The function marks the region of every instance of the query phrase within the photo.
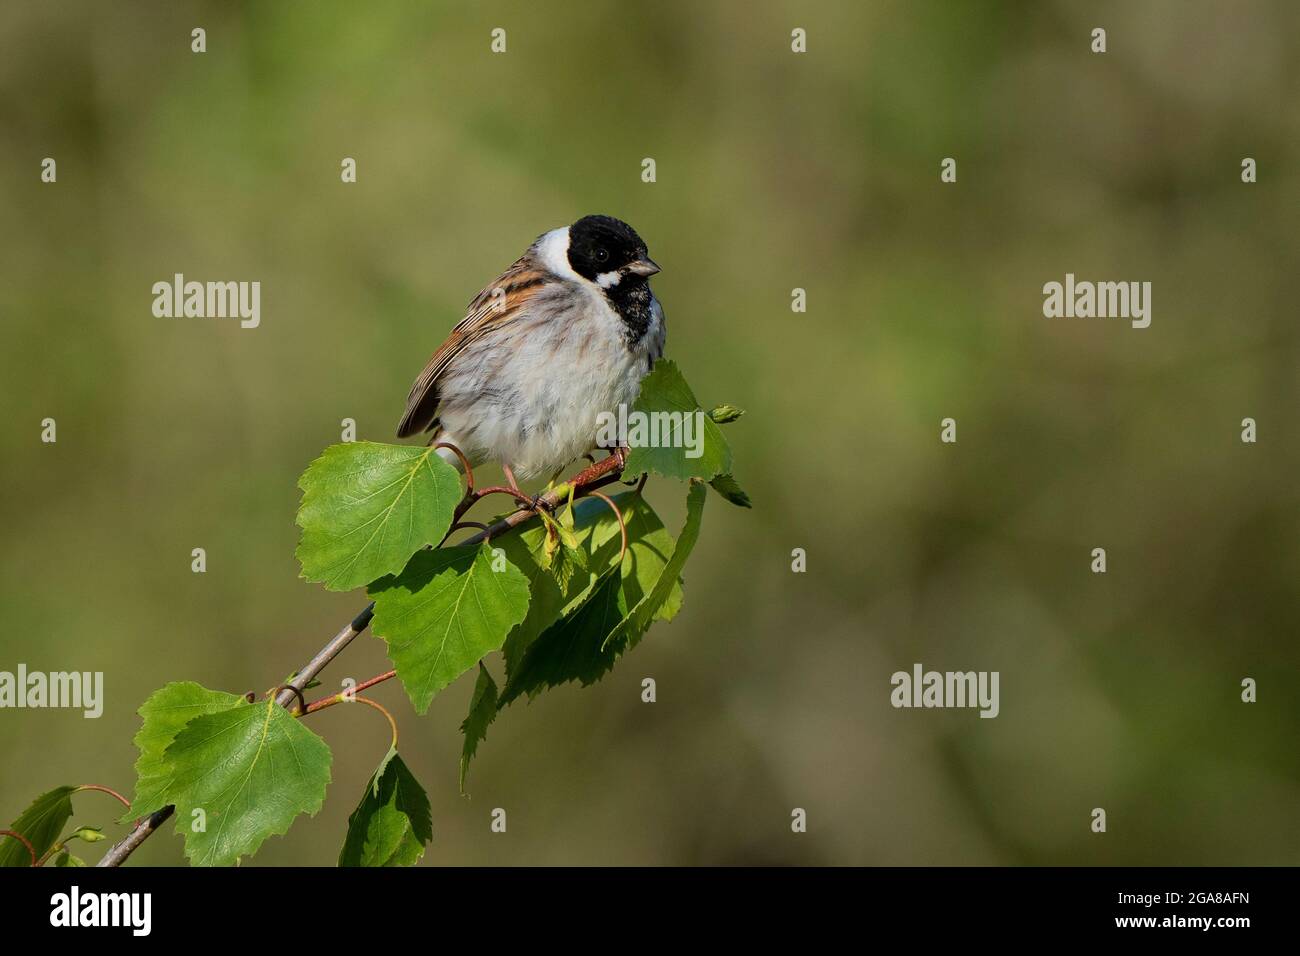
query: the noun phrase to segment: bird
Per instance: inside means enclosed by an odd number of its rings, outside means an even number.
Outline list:
[[[663,354],[666,336],[665,314],[648,281],[661,270],[637,232],[625,221],[606,215],[589,215],[540,235],[514,263],[470,301],[466,314],[428,361],[411,388],[396,434],[400,439],[430,431],[429,446],[453,445],[473,468],[484,462],[499,462],[512,489],[518,490],[518,481],[549,473],[552,482],[569,463],[597,449],[598,420],[636,402],[642,381]],[[459,454],[440,446],[436,453],[463,471]]]

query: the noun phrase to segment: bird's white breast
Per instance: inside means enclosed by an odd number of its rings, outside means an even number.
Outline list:
[[[440,416],[447,440],[457,444],[473,461],[504,460],[520,478],[551,474],[594,448],[601,412],[617,412],[619,404],[633,405],[652,360],[662,353],[664,332],[661,309],[653,302],[651,327],[634,348],[627,347],[626,327],[597,286],[577,275],[567,262],[568,229],[550,231],[536,243],[537,260],[562,279],[532,298],[520,315],[504,324],[500,331],[469,344],[442,381]]]

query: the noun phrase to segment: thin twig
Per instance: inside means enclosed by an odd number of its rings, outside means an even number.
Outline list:
[[[111,867],[120,866],[138,846],[172,816],[175,807],[167,806],[155,812],[135,826],[128,835],[112,847],[96,865],[100,867]]]
[[[391,670],[385,673],[369,679],[346,691],[313,702],[305,709],[304,714],[311,714],[336,704],[346,702],[360,692],[396,676],[396,670]]]
[[[476,521],[459,521],[451,526],[439,546],[440,548],[451,535],[460,530],[472,527],[482,530],[486,530],[488,526],[484,523]]]
[[[373,617],[374,604],[372,602],[315,655],[292,679],[287,686],[301,690],[317,676],[351,641],[368,627]],[[295,696],[293,691],[286,689],[280,691],[276,698],[277,703],[286,706]]]
[[[303,692],[298,688],[287,684],[276,687],[274,691],[287,690],[297,697],[299,707],[298,716],[305,712],[307,705]]]
[[[538,498],[538,508],[552,510],[568,498],[571,487],[575,498],[585,496],[595,489],[617,480],[621,474],[622,462],[619,456],[612,455],[585,469],[568,481],[556,486]],[[496,521],[485,530],[465,540],[462,544],[480,543],[488,538],[495,538],[536,516],[537,509],[530,507],[520,509]]]

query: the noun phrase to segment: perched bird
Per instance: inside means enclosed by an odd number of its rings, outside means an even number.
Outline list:
[[[399,438],[431,430],[430,444],[445,442],[459,447],[473,466],[486,461],[501,462],[509,480],[553,473],[597,447],[598,415],[635,402],[643,378],[663,352],[666,332],[663,311],[647,281],[661,269],[648,255],[646,245],[629,224],[608,216],[590,215],[541,235],[514,264],[470,302],[467,313],[433,355],[413,385],[397,433]],[[455,465],[459,460],[445,448],[438,451]]]

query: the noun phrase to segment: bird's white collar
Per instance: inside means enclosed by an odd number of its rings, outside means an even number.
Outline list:
[[[568,259],[569,238],[569,226],[552,230],[544,234],[537,242],[538,257],[542,265],[551,272],[563,278],[573,280],[582,280],[581,276],[574,271]]]

